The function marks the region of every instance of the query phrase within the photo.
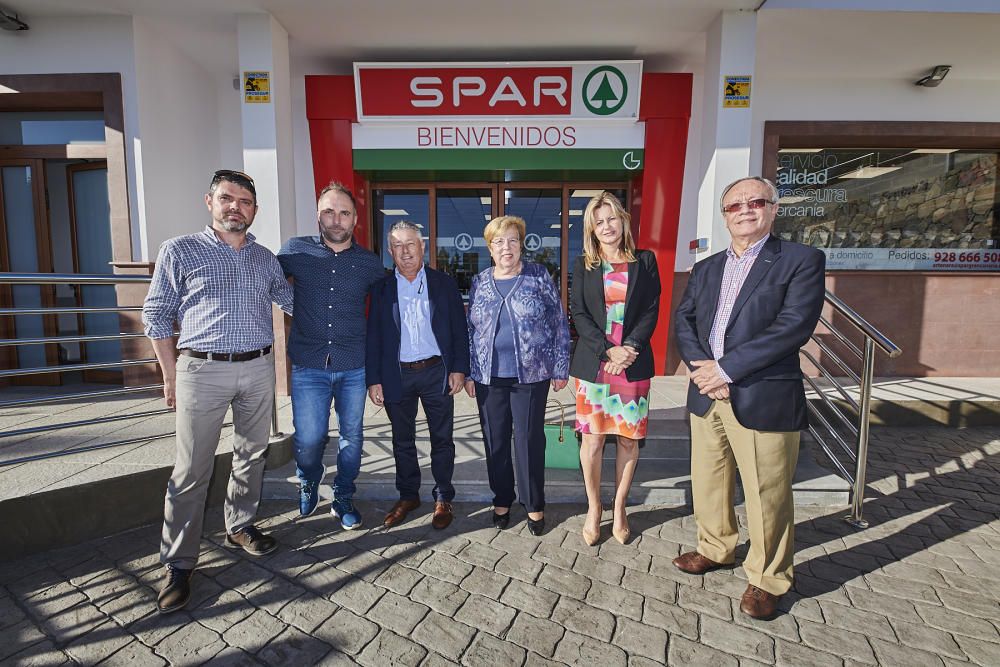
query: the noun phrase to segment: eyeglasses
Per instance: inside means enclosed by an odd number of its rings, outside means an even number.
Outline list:
[[[238,184],[245,187],[256,195],[255,187],[253,178],[241,171],[225,169],[221,169],[214,172],[211,185],[216,185],[222,180],[227,180]]]
[[[773,201],[763,198],[755,198],[744,202],[734,202],[723,206],[721,210],[725,213],[735,213],[740,211],[745,206],[752,210],[756,210],[764,208],[768,204],[773,204]]]
[[[490,243],[491,246],[495,248],[502,248],[506,246],[519,246],[522,241],[518,238],[498,238],[493,239]]]

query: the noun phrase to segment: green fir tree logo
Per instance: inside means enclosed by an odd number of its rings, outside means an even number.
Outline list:
[[[624,104],[628,96],[627,80],[620,70],[612,66],[602,66],[596,68],[589,73],[585,79],[582,88],[583,102],[588,110],[597,115],[610,115],[619,110]],[[616,92],[612,79],[617,81],[620,93]]]

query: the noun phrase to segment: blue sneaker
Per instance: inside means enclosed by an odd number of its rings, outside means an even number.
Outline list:
[[[300,482],[300,517],[306,517],[312,514],[315,510],[318,504],[320,497],[319,486],[326,472],[324,467],[319,480],[315,482]]]
[[[353,530],[362,527],[362,519],[361,515],[354,506],[351,498],[343,499],[339,499],[335,498],[332,504],[331,511],[332,515],[340,519],[342,527],[346,530]]]

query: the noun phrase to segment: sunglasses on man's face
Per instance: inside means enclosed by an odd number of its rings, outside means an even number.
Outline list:
[[[735,213],[740,211],[745,206],[752,210],[756,210],[764,208],[768,204],[774,203],[766,198],[755,198],[744,202],[735,202],[727,204],[722,207],[722,211],[725,213]]]

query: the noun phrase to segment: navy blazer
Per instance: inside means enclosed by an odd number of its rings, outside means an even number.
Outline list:
[[[799,352],[816,327],[825,298],[825,256],[820,250],[770,236],[759,254],[736,299],[725,334],[724,355],[717,361],[731,379],[730,399],[736,418],[744,427],[764,431],[796,431],[809,427]],[[719,300],[727,252],[720,252],[695,264],[685,291],[674,317],[675,339],[681,357],[692,371],[691,361],[713,359],[709,339]],[[714,402],[689,382],[687,404],[689,411],[703,417]]]
[[[366,354],[366,386],[381,384],[385,402],[398,402],[402,398],[399,358],[401,329],[396,276],[393,272],[372,286],[367,329]],[[447,392],[447,374],[460,373],[468,375],[470,366],[468,332],[463,302],[456,283],[449,275],[425,266],[432,332],[440,350],[446,373],[442,391]]]

